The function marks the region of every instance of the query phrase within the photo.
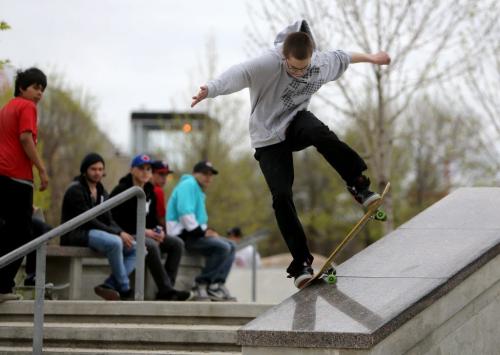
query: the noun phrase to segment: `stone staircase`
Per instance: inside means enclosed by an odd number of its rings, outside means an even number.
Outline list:
[[[44,354],[225,354],[241,354],[241,348],[236,342],[238,329],[268,309],[269,305],[246,303],[174,302],[149,302],[60,301],[45,301]],[[20,301],[0,303],[0,354],[31,354],[33,327],[33,301]]]

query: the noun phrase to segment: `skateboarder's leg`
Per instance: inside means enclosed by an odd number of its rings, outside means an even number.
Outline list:
[[[367,165],[357,152],[339,139],[334,132],[329,129],[325,124],[318,119],[310,111],[300,111],[296,116],[290,125],[287,132],[287,137],[294,150],[300,150],[312,145],[321,153],[330,164],[340,175],[346,183],[349,191],[360,204],[367,208],[374,201],[380,198],[380,195],[369,190],[370,180],[361,173],[367,169]]]
[[[367,165],[358,153],[338,138],[334,132],[332,131],[312,113],[308,111],[300,111],[293,120],[287,132],[287,139],[292,145],[294,151],[301,150],[312,145],[322,154],[329,163],[341,176],[347,185],[352,185],[355,179],[359,177],[363,171],[367,169]]]
[[[304,262],[311,265],[313,258],[309,251],[304,231],[297,214],[293,201],[292,186],[294,178],[292,150],[286,142],[282,142],[274,145],[256,149],[255,157],[259,162],[260,167],[271,192],[276,219],[281,233],[292,255],[294,260],[287,270],[292,276],[299,271]]]

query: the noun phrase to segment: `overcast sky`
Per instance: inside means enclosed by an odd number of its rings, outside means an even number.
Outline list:
[[[244,46],[249,19],[247,15],[246,0],[192,0],[188,1],[158,0],[43,0],[0,0],[0,21],[6,21],[13,29],[0,33],[0,58],[8,58],[16,68],[26,68],[37,64],[44,71],[62,74],[70,86],[79,88],[96,99],[98,124],[121,149],[128,152],[130,137],[129,117],[131,112],[138,109],[155,110],[189,110],[190,98],[187,94],[193,81],[193,74],[200,61],[208,38],[212,35],[216,42],[220,69],[245,59]],[[194,78],[201,82],[204,78]]]

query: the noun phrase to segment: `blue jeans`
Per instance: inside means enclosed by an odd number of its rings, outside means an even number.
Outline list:
[[[105,280],[104,284],[111,287],[116,290],[122,292],[130,290],[129,274],[134,270],[136,261],[136,249],[135,244],[130,248],[125,248],[121,239],[118,235],[113,234],[100,230],[93,229],[89,231],[89,247],[103,254],[108,258],[112,272],[110,276]]]
[[[203,255],[206,259],[205,265],[200,274],[195,278],[195,282],[199,284],[225,283],[235,257],[235,247],[234,243],[224,238],[206,237],[197,237],[188,236],[184,239],[186,249],[190,252],[197,253]]]

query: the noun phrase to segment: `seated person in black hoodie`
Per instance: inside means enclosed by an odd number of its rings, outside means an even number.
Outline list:
[[[150,182],[152,175],[152,160],[148,155],[142,154],[137,156],[132,160],[130,173],[120,179],[119,183],[111,192],[112,197],[134,186],[142,187],[146,195],[146,236],[145,240],[147,252],[146,263],[153,277],[158,288],[158,292],[156,298],[160,300],[169,300],[184,301],[192,298],[191,292],[175,290],[174,286],[178,268],[184,245],[183,241],[177,237],[167,236],[161,227],[156,214],[156,198],[154,192],[154,185]],[[137,199],[131,199],[111,210],[113,217],[121,228],[131,234],[136,234],[136,217]],[[162,251],[168,254],[165,266],[162,265],[161,256]]]
[[[87,246],[106,255],[110,263],[112,273],[102,284],[93,288],[96,294],[107,300],[132,299],[133,295],[129,280],[130,273],[135,269],[136,257],[135,241],[132,236],[118,226],[113,219],[110,210],[61,237],[61,245]],[[80,175],[76,177],[65,193],[62,208],[62,223],[67,221],[98,205],[108,199],[108,195],[101,182],[104,175],[105,162],[99,154],[90,153],[83,159],[80,169]]]

